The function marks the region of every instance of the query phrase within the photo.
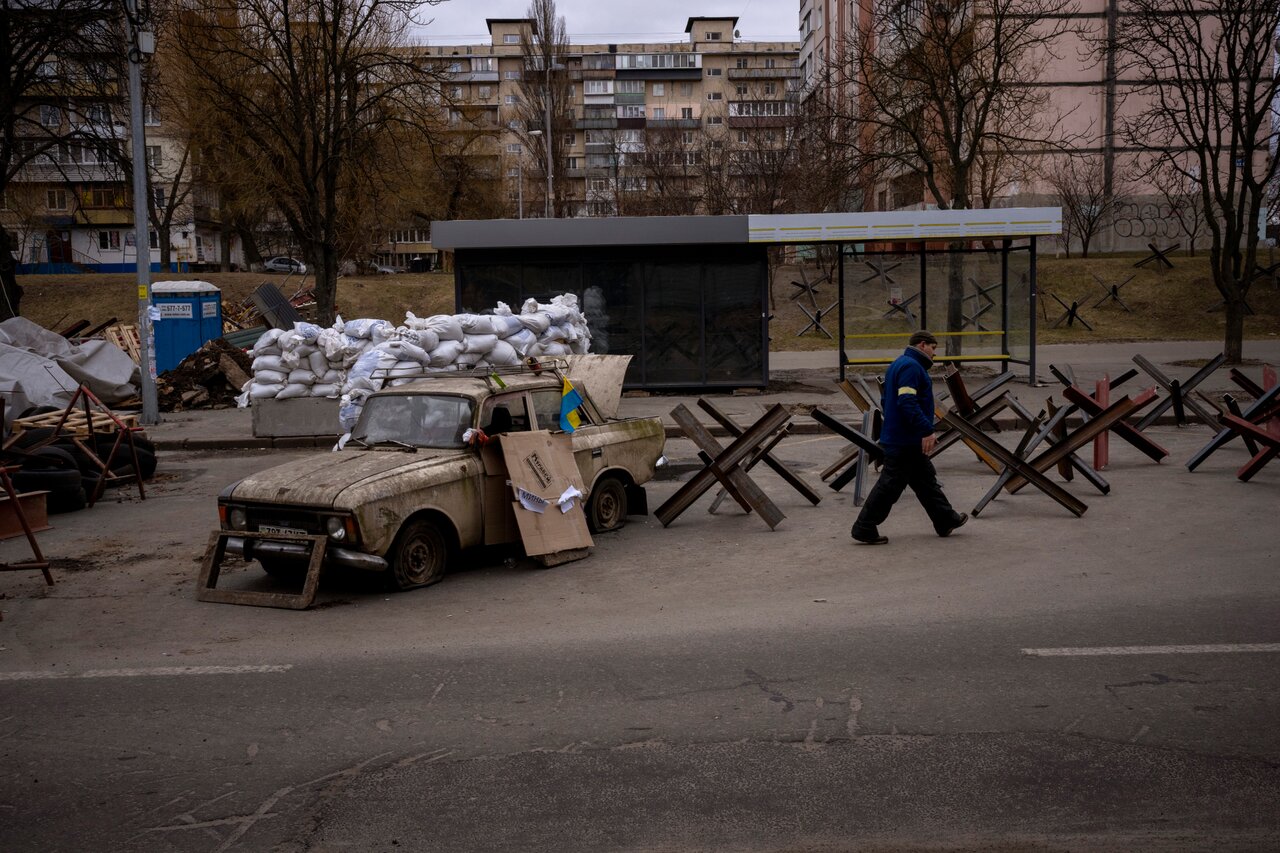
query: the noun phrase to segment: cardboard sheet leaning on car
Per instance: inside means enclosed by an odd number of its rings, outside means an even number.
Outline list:
[[[593,541],[589,533],[583,506],[584,488],[573,454],[569,434],[544,431],[504,434],[499,441],[514,494],[513,509],[526,554],[549,566],[585,557]]]

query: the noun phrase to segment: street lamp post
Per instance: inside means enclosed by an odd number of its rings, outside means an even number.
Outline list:
[[[522,150],[518,164],[518,168],[520,177],[519,201],[520,207],[520,218],[523,218],[523,202],[522,198],[523,188],[523,152]],[[531,137],[539,137],[543,135],[543,131],[539,130],[532,130],[527,133]],[[550,138],[548,135],[548,149]]]

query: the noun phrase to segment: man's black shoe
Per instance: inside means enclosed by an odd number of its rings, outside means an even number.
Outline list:
[[[873,531],[869,533],[860,531],[855,526],[851,531],[851,535],[854,540],[860,543],[870,545],[879,545],[888,543],[888,538]]]
[[[944,531],[939,531],[939,536],[946,537],[964,525],[968,521],[969,517],[967,514],[960,514],[954,524],[949,528]]]

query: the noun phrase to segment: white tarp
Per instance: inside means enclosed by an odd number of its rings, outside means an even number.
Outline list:
[[[66,406],[80,384],[84,384],[107,406],[138,396],[140,384],[140,369],[125,352],[105,341],[91,340],[79,345],[72,344],[64,338],[20,316],[0,322],[0,385],[7,400],[6,422],[11,420],[10,408],[14,408],[19,394],[24,398],[24,406]]]

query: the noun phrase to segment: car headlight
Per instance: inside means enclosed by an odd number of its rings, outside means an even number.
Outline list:
[[[326,521],[327,532],[330,538],[336,541],[341,541],[345,539],[347,535],[346,526],[342,517],[334,516],[329,516]]]
[[[245,510],[240,507],[233,507],[228,510],[227,518],[228,526],[234,530],[245,530],[247,527],[247,516]]]

